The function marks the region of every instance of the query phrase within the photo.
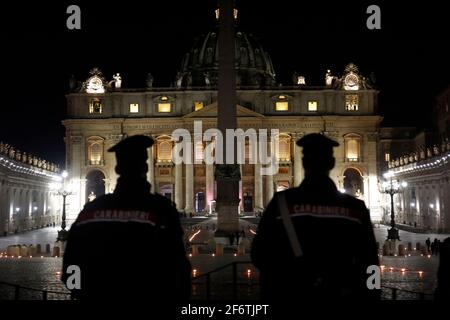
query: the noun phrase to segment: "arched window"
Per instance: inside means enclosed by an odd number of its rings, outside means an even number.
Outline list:
[[[356,162],[361,160],[361,152],[360,147],[361,137],[358,135],[354,134],[350,134],[344,137],[345,143],[345,155],[346,161],[352,162]]]
[[[172,143],[169,139],[159,140],[157,147],[157,154],[158,162],[168,162],[172,160]]]
[[[103,165],[104,161],[104,140],[100,137],[89,137],[87,143],[88,141],[88,163],[91,165]]]
[[[202,162],[204,159],[204,151],[203,142],[201,141],[197,141],[195,147],[195,161]]]
[[[358,95],[356,94],[347,94],[345,97],[345,105],[346,111],[357,111],[359,106],[359,102]]]
[[[91,164],[100,164],[102,157],[102,147],[100,143],[95,143],[91,145],[91,151],[90,158]]]
[[[278,139],[278,145],[279,149],[278,152],[278,160],[281,161],[290,161],[291,156],[290,153],[290,137],[287,135],[280,135]]]
[[[89,103],[89,113],[92,114],[102,114],[102,102],[100,99],[96,98],[92,99],[91,99]]]

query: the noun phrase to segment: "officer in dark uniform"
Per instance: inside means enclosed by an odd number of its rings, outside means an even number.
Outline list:
[[[366,283],[371,273],[367,275],[367,266],[378,265],[377,249],[369,213],[363,201],[338,191],[334,183],[329,177],[329,172],[334,166],[333,148],[340,144],[320,134],[313,133],[305,136],[296,142],[303,148],[303,165],[305,172],[305,178],[299,186],[277,193],[269,203],[260,221],[257,233],[253,241],[251,255],[253,263],[260,271],[261,294],[263,299],[274,301],[288,301],[301,299],[356,299],[379,298],[381,290],[369,290]]]
[[[446,301],[450,301],[450,277],[449,273],[450,267],[450,236],[441,243],[440,251],[439,264],[437,275],[437,287],[435,291],[435,300],[442,302]]]
[[[170,200],[160,195],[150,193],[150,184],[146,181],[147,163],[147,149],[153,145],[153,140],[146,136],[135,135],[123,140],[108,150],[116,153],[117,163],[116,172],[120,175],[114,193],[101,196],[91,202],[87,203],[70,229],[64,255],[62,280],[66,283],[71,274],[66,272],[69,265],[78,265],[81,271],[81,289],[72,289],[74,297],[81,299],[133,299],[145,299],[150,306],[158,301],[177,302],[189,299],[191,287],[191,267],[186,255],[178,212]]]

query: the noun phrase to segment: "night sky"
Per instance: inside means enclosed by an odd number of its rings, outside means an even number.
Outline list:
[[[62,164],[64,160],[64,129],[60,121],[65,118],[66,98],[69,74],[74,74],[78,80],[86,80],[90,69],[98,65],[109,81],[113,73],[121,72],[124,87],[144,87],[147,72],[151,72],[155,78],[154,86],[170,86],[184,55],[191,47],[194,37],[215,27],[214,11],[217,0],[165,1],[127,1],[118,4],[108,1],[43,1],[26,4],[20,0],[9,6],[3,4],[0,12],[1,74],[0,140],[6,141],[22,150]],[[420,3],[392,1],[359,1],[358,5],[347,1],[261,1],[237,0],[240,19],[239,28],[256,36],[270,54],[280,83],[290,85],[294,70],[306,77],[307,84],[322,85],[326,69],[331,69],[334,74],[342,73],[346,63],[354,62],[366,77],[374,71],[380,93],[379,102],[385,125],[429,126],[431,111],[437,94],[449,84],[450,62],[448,50],[449,20],[444,1],[429,1]],[[66,26],[66,7],[71,4],[79,4],[82,12],[82,30],[68,30]],[[381,30],[367,30],[366,25],[366,7],[375,3],[381,7]]]

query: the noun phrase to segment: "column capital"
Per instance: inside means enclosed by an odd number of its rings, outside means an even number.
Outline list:
[[[295,143],[298,139],[299,139],[303,137],[305,134],[305,132],[292,132],[294,133],[290,133],[291,137]]]

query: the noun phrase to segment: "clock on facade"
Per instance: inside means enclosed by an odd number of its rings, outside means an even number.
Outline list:
[[[89,80],[86,88],[86,92],[89,93],[103,93],[105,92],[103,84],[103,81],[97,76],[95,76],[90,79]]]
[[[344,89],[347,90],[358,90],[359,88],[359,79],[357,75],[353,73],[350,73],[345,77],[344,82]]]

